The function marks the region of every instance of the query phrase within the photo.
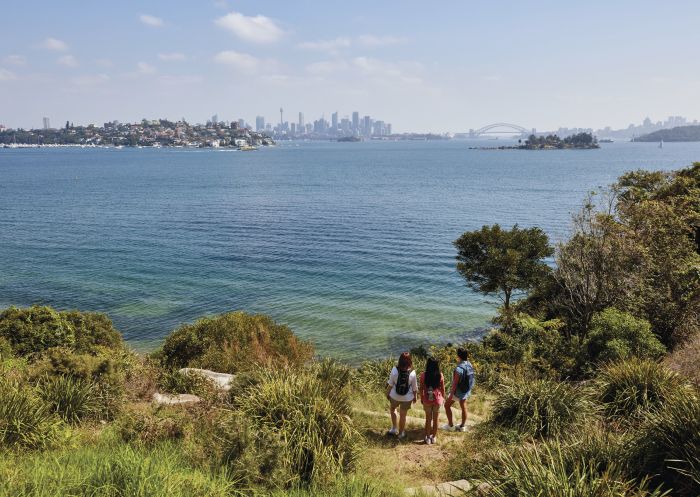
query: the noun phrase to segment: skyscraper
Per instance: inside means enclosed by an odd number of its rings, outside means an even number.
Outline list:
[[[358,111],[354,111],[352,115],[352,129],[355,133],[359,131],[359,113]]]
[[[369,136],[373,133],[371,128],[372,124],[371,117],[369,116],[364,116],[363,121],[363,127],[362,131],[364,135]]]
[[[283,108],[280,108],[280,127],[282,127],[284,122],[283,117]]]
[[[47,117],[43,117],[43,129],[46,130],[50,129],[50,119]]]
[[[256,131],[261,132],[259,131],[264,131],[265,127],[265,121],[264,116],[256,116]]]
[[[299,112],[298,117],[298,127],[301,131],[302,130],[305,128],[304,120],[304,116],[303,112]]]
[[[331,125],[333,131],[337,131],[338,127],[338,113],[337,111],[332,114]]]

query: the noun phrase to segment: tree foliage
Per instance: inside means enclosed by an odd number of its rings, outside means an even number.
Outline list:
[[[467,286],[486,295],[497,294],[502,299],[505,309],[509,308],[511,299],[514,291],[531,289],[550,271],[543,259],[552,255],[554,250],[549,246],[547,235],[539,228],[520,229],[516,224],[511,230],[504,230],[497,224],[492,226],[484,226],[479,230],[465,233],[453,243],[458,250],[457,261],[457,269],[467,282]]]

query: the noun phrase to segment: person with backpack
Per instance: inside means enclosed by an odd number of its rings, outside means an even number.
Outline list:
[[[405,352],[400,355],[397,365],[392,368],[387,384],[386,392],[386,396],[390,403],[390,412],[392,423],[392,428],[388,431],[387,435],[398,435],[398,439],[405,439],[406,435],[405,428],[407,412],[416,401],[416,395],[418,390],[416,374],[412,367],[411,353]],[[398,429],[396,410],[398,406],[399,412]]]
[[[424,440],[425,444],[433,444],[437,443],[437,439],[438,421],[440,409],[444,402],[445,398],[445,392],[444,377],[441,372],[438,360],[432,357],[427,358],[425,372],[421,373],[419,387],[421,400],[425,413],[425,433]]]
[[[459,431],[466,431],[465,427],[467,419],[467,414],[466,401],[471,394],[474,384],[474,370],[472,365],[468,359],[468,353],[466,349],[458,348],[457,353],[457,360],[458,364],[454,370],[450,392],[450,394],[445,403],[445,407],[448,423],[443,425],[443,429],[450,431],[454,430]],[[451,408],[455,401],[459,401],[461,412],[461,424],[455,428],[453,422],[453,417]]]

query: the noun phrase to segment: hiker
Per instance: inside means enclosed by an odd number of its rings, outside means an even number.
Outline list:
[[[458,364],[454,370],[452,380],[450,394],[445,403],[445,407],[448,423],[441,428],[449,431],[455,430],[462,432],[466,429],[467,414],[466,401],[471,394],[474,383],[474,369],[468,359],[468,351],[460,347],[457,351],[457,360]],[[461,424],[455,428],[453,422],[453,416],[451,408],[455,401],[459,401],[461,412]]]
[[[426,364],[426,370],[420,375],[420,388],[419,386],[421,401],[425,414],[425,433],[424,440],[425,444],[433,444],[437,443],[437,439],[438,421],[440,409],[444,402],[445,396],[444,376],[441,372],[438,360],[432,357],[428,357]]]
[[[390,411],[392,423],[392,428],[388,431],[387,435],[398,435],[399,440],[406,438],[405,428],[407,411],[411,408],[411,404],[416,402],[416,395],[418,390],[417,383],[416,374],[412,367],[412,362],[410,353],[404,351],[400,356],[397,365],[392,368],[387,384],[386,392],[386,396],[390,403]],[[395,410],[399,406],[399,421],[397,430],[397,418]]]

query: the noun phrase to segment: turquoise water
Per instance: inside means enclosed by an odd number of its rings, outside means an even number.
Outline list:
[[[494,223],[540,226],[556,241],[568,236],[570,213],[579,207],[586,192],[612,182],[622,172],[640,167],[670,169],[700,160],[700,144],[670,144],[614,143],[596,151],[508,151],[468,150],[473,142],[326,143],[290,144],[249,153],[208,150],[160,149],[66,149],[0,150],[0,306],[40,304],[107,312],[135,348],[150,349],[171,330],[202,315],[238,309],[270,314],[316,344],[319,352],[349,359],[391,353],[418,343],[447,341],[479,336],[494,312],[494,302],[466,289],[455,271],[453,242],[463,231]]]

